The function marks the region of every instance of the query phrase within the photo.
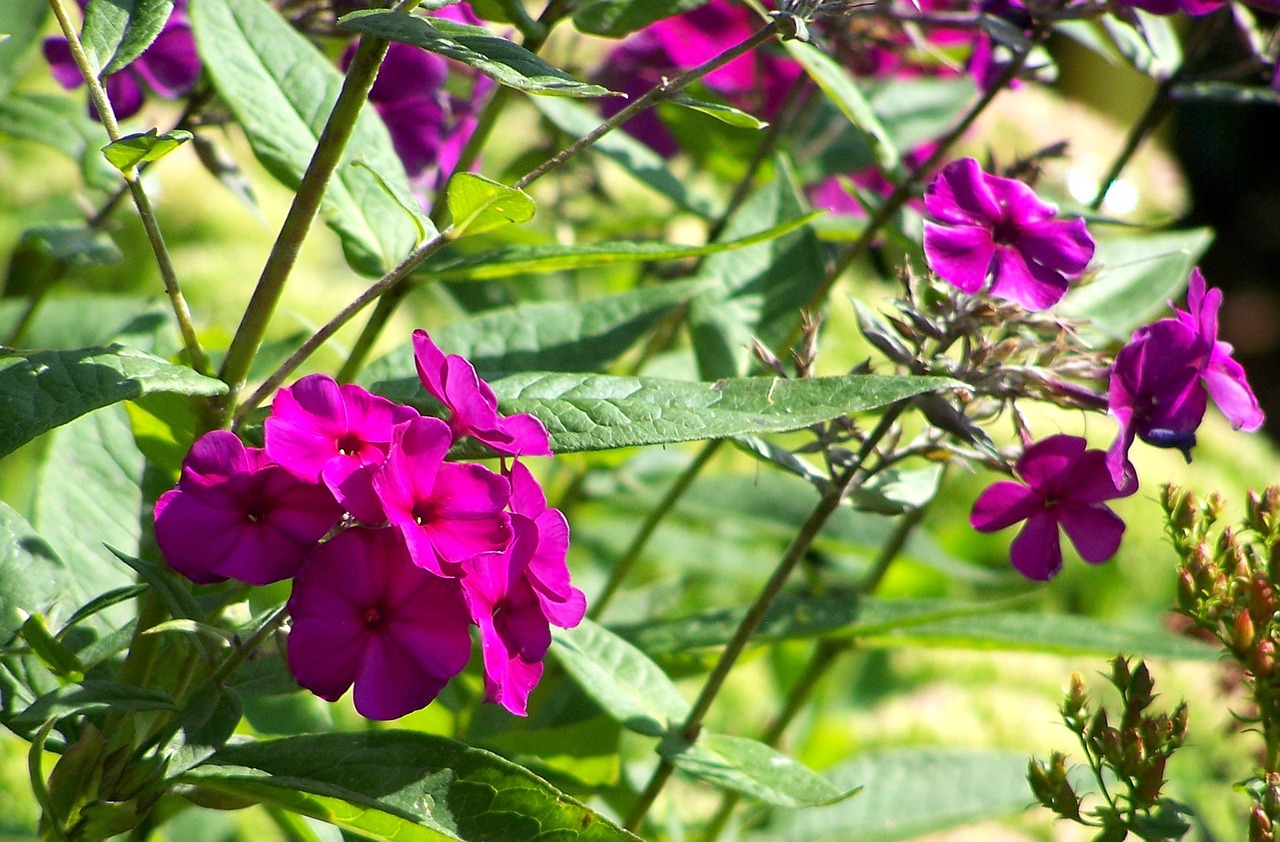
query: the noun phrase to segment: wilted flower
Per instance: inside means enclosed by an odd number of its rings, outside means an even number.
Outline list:
[[[143,106],[146,88],[164,99],[175,99],[189,92],[200,76],[201,65],[186,12],[186,0],[175,0],[174,7],[161,32],[142,54],[130,64],[106,78],[103,84],[117,119],[126,119],[137,113]],[[71,90],[83,84],[83,78],[73,59],[66,38],[59,36],[46,39],[43,44],[43,51],[55,79],[65,88]],[[91,102],[90,113],[96,119],[99,115]],[[87,4],[87,0],[79,0],[82,10]]]
[[[1236,429],[1257,430],[1266,419],[1247,381],[1243,368],[1232,357],[1232,345],[1218,340],[1218,314],[1222,301],[1221,290],[1208,289],[1199,268],[1192,270],[1188,292],[1188,311],[1175,309],[1175,318],[1161,319],[1134,332],[1129,343],[1117,354],[1111,373],[1108,410],[1120,423],[1120,432],[1108,455],[1108,465],[1117,482],[1128,468],[1127,452],[1135,437],[1159,447],[1172,447],[1181,450],[1188,461],[1206,408],[1206,391]]]
[[[1025,520],[1009,551],[1012,566],[1029,579],[1044,581],[1052,578],[1062,567],[1062,553],[1058,531],[1061,526],[1085,562],[1100,563],[1112,557],[1118,549],[1126,525],[1104,503],[1136,492],[1136,482],[1118,488],[1107,468],[1106,456],[1101,450],[1087,450],[1085,439],[1060,433],[1029,445],[1014,466],[1022,482],[1000,481],[987,488],[974,502],[969,523],[980,532],[994,532]]]
[[[172,567],[196,583],[209,583],[231,578],[259,586],[295,575],[307,553],[342,517],[342,509],[325,487],[304,482],[272,463],[263,449],[247,449],[235,435],[227,431],[211,431],[196,442],[186,457],[177,487],[161,495],[155,506],[156,541]]]
[[[416,369],[426,390],[450,410],[448,423],[455,439],[470,436],[500,453],[524,456],[551,455],[547,434],[540,421],[527,413],[504,417],[499,414],[496,396],[486,382],[479,378],[470,362],[458,355],[445,355],[424,330],[416,330],[413,336]]]
[[[974,159],[968,158],[951,162],[925,190],[925,207],[932,219],[925,222],[924,248],[931,271],[968,294],[979,292],[991,277],[990,294],[1016,302],[1029,309],[1040,310],[1053,306],[1065,295],[1070,280],[1081,276],[1093,255],[1095,247],[1082,219],[1058,219],[1056,207],[1040,200],[1031,188],[1019,181],[986,174]]]
[[[362,715],[372,719],[394,719],[428,705],[451,678],[462,670],[471,656],[470,618],[458,580],[442,578],[412,563],[397,530],[353,528],[317,548],[294,582],[288,608],[293,621],[287,645],[289,667],[299,684],[324,699],[334,702],[354,684],[354,705]]]

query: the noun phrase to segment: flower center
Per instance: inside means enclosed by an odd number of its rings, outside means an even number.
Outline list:
[[[361,448],[362,442],[355,434],[348,433],[340,438],[337,443],[338,452],[342,455],[347,456],[357,455]]]
[[[434,515],[429,505],[424,502],[419,502],[412,510],[413,521],[420,526],[424,526],[434,519]]]
[[[366,627],[371,629],[376,628],[382,624],[382,615],[377,607],[370,607],[365,613],[363,617],[363,621]]]
[[[247,501],[244,509],[244,517],[247,522],[256,524],[262,522],[267,516],[269,509],[265,501],[259,498],[255,498]]]
[[[1001,220],[992,228],[992,238],[996,245],[1005,246],[1012,245],[1018,238],[1020,232],[1017,224],[1006,216],[1002,216]]]

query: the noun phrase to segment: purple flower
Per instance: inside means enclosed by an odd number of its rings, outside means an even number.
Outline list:
[[[521,414],[504,417],[498,414],[496,397],[487,383],[479,378],[470,362],[458,355],[445,355],[424,330],[415,330],[413,337],[416,369],[426,390],[449,409],[449,426],[455,439],[470,435],[496,452],[520,456],[551,455],[546,429],[533,415]]]
[[[990,293],[1035,310],[1048,309],[1065,295],[1070,280],[1081,275],[1092,257],[1095,246],[1082,219],[1066,220],[1056,218],[1057,208],[1040,200],[1027,184],[985,173],[974,159],[967,158],[951,162],[925,190],[925,208],[934,219],[925,222],[924,248],[931,271],[968,294],[977,293],[991,277]]]
[[[443,460],[453,440],[447,425],[438,419],[420,417],[397,427],[388,458],[374,478],[374,488],[388,519],[404,537],[414,564],[441,576],[457,575],[456,564],[469,557],[506,548],[511,538],[510,516],[504,512],[511,494],[507,480],[480,465],[447,463]]]
[[[1235,429],[1257,430],[1266,419],[1247,381],[1243,368],[1232,357],[1232,345],[1218,340],[1218,311],[1222,302],[1221,290],[1208,290],[1198,267],[1190,275],[1187,312],[1175,308],[1176,317],[1164,319],[1138,329],[1114,360],[1109,385],[1108,412],[1119,421],[1120,431],[1108,454],[1108,466],[1117,482],[1133,473],[1126,456],[1135,436],[1157,447],[1172,447],[1181,450],[1188,461],[1196,440],[1195,433],[1206,411],[1207,396],[1211,396]]]
[[[1109,500],[1127,496],[1136,491],[1136,482],[1118,488],[1106,466],[1106,456],[1101,450],[1087,450],[1085,439],[1060,433],[1029,445],[1016,463],[1016,472],[1023,482],[1000,481],[987,488],[975,501],[970,516],[971,527],[982,532],[994,532],[1025,520],[1009,551],[1014,568],[1031,580],[1047,581],[1061,569],[1062,555],[1058,530],[1061,526],[1082,558],[1088,563],[1100,563],[1112,557],[1118,548],[1126,525],[1104,503]]]
[[[501,704],[516,715],[526,715],[528,696],[541,676],[544,656],[551,643],[550,625],[537,594],[526,575],[528,565],[538,543],[538,528],[528,519],[515,514],[512,518],[513,538],[504,551],[480,554],[463,562],[462,587],[474,621],[479,625],[485,672],[485,700]]]
[[[263,449],[247,449],[233,433],[214,430],[197,441],[187,455],[177,487],[161,495],[155,506],[155,530],[158,544],[172,567],[195,582],[203,584],[233,578],[259,586],[295,575],[309,549],[337,523],[343,511],[326,488],[302,482],[270,461]]]
[[[300,685],[324,699],[334,702],[354,684],[354,704],[361,715],[373,719],[394,719],[426,706],[470,660],[470,617],[457,580],[442,578],[413,564],[396,530],[355,528],[347,530],[315,549],[294,583],[288,607],[293,621],[287,644],[288,665]]]
[[[107,95],[117,118],[122,120],[137,114],[144,102],[144,89],[149,89],[164,99],[175,99],[189,92],[200,76],[201,66],[185,7],[187,0],[176,0],[173,10],[161,32],[147,49],[133,62],[105,79],[104,83]],[[61,36],[45,39],[42,50],[55,78],[65,89],[71,90],[83,84],[83,79],[72,58],[67,40]],[[97,109],[90,103],[90,114],[98,120]],[[82,10],[87,0],[79,0]]]
[[[539,601],[544,614],[552,624],[562,628],[576,627],[585,614],[586,602],[583,592],[572,586],[566,560],[569,544],[569,525],[563,513],[556,509],[548,508],[541,488],[527,467],[518,461],[511,466],[509,477],[511,488],[510,508],[513,513],[528,519],[534,526],[537,536],[536,547],[528,561],[526,575]]]
[[[373,395],[355,384],[340,385],[331,377],[318,374],[305,377],[277,393],[265,425],[266,451],[273,460],[298,478],[311,483],[323,482],[347,510],[366,523],[381,521],[381,511],[373,492],[372,475],[386,458],[395,426],[419,416],[416,410]]]

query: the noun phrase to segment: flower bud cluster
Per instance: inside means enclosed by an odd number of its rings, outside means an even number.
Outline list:
[[[423,330],[414,334],[415,361],[424,388],[445,408],[446,421],[321,375],[310,375],[278,393],[265,424],[265,448],[248,448],[230,431],[213,431],[194,443],[176,488],[162,495],[155,508],[156,540],[173,568],[197,583],[211,583],[230,578],[257,585],[294,578],[288,609],[293,621],[287,644],[289,666],[301,686],[332,702],[353,686],[356,710],[372,719],[392,719],[427,705],[470,659],[472,625],[480,627],[487,699],[523,715],[551,639],[549,626],[573,627],[585,614],[584,594],[572,586],[566,562],[569,532],[563,513],[551,508],[533,475],[518,458],[498,473],[484,466],[445,461],[450,448],[465,436],[513,457],[550,455],[546,430],[532,415],[500,416],[493,392],[463,357],[443,354]]]
[[[1186,702],[1180,703],[1171,714],[1147,712],[1154,699],[1154,682],[1145,663],[1140,660],[1135,668],[1121,655],[1113,659],[1110,681],[1120,693],[1121,707],[1116,722],[1104,706],[1094,710],[1079,673],[1073,675],[1060,710],[1065,724],[1078,737],[1091,770],[1102,787],[1103,802],[1082,815],[1082,798],[1069,778],[1065,755],[1054,751],[1047,763],[1032,758],[1027,777],[1038,802],[1065,819],[1103,829],[1097,838],[1123,840],[1130,831],[1143,838],[1179,838],[1188,828],[1176,805],[1162,799],[1167,761],[1185,741],[1187,726]],[[1117,784],[1124,792],[1116,792]]]

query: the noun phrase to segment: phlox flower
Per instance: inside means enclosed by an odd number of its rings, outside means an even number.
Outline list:
[[[1070,279],[1080,277],[1094,254],[1094,243],[1081,219],[1058,219],[1056,207],[1040,200],[1031,188],[1021,182],[985,173],[974,159],[968,158],[951,162],[926,189],[924,203],[931,218],[925,222],[924,249],[931,271],[968,294],[978,293],[990,279],[990,294],[1016,302],[1029,309],[1042,310],[1055,305],[1066,293]]]
[[[485,673],[485,700],[501,704],[516,715],[526,715],[528,697],[543,672],[543,659],[551,641],[550,623],[527,575],[527,569],[538,542],[537,528],[528,518],[512,515],[512,541],[504,551],[480,554],[462,562],[462,586],[473,620],[479,625]]]
[[[416,330],[413,335],[415,363],[420,379],[426,390],[449,410],[448,425],[456,439],[469,436],[483,443],[496,452],[520,456],[551,455],[547,433],[540,421],[527,413],[503,417],[499,414],[497,399],[489,385],[479,378],[472,364],[460,355],[445,355],[424,330]]]
[[[175,99],[187,93],[193,88],[201,73],[201,65],[186,11],[186,0],[176,0],[173,10],[159,35],[136,60],[104,80],[107,96],[118,119],[127,119],[141,110],[147,88],[163,99]],[[43,52],[53,76],[65,89],[72,90],[83,84],[83,79],[72,58],[69,44],[63,36],[47,38],[43,43]],[[95,107],[90,103],[90,113],[97,120],[98,115]],[[87,4],[87,0],[79,0],[82,10]]]
[[[372,394],[354,384],[340,385],[328,375],[315,374],[303,378],[277,393],[264,425],[266,450],[272,459],[295,476],[307,482],[322,482],[352,514],[368,523],[381,521],[381,510],[373,494],[372,474],[385,460],[395,426],[418,416],[416,410]]]
[[[1104,451],[1088,450],[1084,438],[1059,433],[1029,445],[1014,466],[1021,481],[1000,481],[985,489],[975,502],[970,515],[970,526],[981,532],[994,532],[1025,520],[1009,551],[1012,566],[1030,580],[1049,581],[1062,567],[1062,552],[1058,531],[1061,526],[1085,562],[1100,563],[1112,557],[1118,549],[1126,525],[1104,503],[1136,492],[1136,482],[1117,486],[1107,467]]]
[[[316,548],[294,582],[288,608],[293,621],[287,644],[288,665],[299,684],[322,698],[334,702],[354,685],[353,703],[362,716],[381,720],[398,718],[429,704],[451,678],[462,670],[471,656],[470,618],[458,580],[442,578],[413,564],[397,530],[352,528]]]
[[[1154,446],[1178,448],[1188,460],[1207,406],[1207,398],[1211,396],[1235,429],[1257,430],[1266,419],[1247,381],[1243,368],[1232,357],[1232,345],[1218,340],[1218,314],[1222,301],[1221,290],[1208,289],[1198,268],[1191,273],[1188,292],[1188,310],[1175,309],[1175,317],[1163,319],[1138,329],[1114,359],[1109,383],[1108,412],[1119,421],[1119,433],[1108,453],[1108,466],[1117,483],[1133,472],[1126,456],[1135,436]]]
[[[561,511],[548,507],[542,489],[526,466],[517,460],[511,467],[508,476],[511,486],[510,508],[513,513],[527,519],[536,529],[536,546],[528,560],[526,575],[540,603],[542,611],[552,624],[564,628],[574,628],[585,615],[586,601],[583,592],[572,586],[566,559],[569,545],[569,524]]]
[[[453,440],[447,424],[437,419],[420,417],[397,427],[387,459],[373,479],[376,494],[390,523],[403,535],[414,564],[440,576],[457,576],[457,562],[481,553],[499,551],[508,545],[511,537],[510,516],[505,513],[511,492],[507,480],[481,465],[448,463],[443,460]]]
[[[172,567],[196,583],[204,584],[231,578],[260,586],[295,575],[310,548],[336,524],[343,511],[326,487],[305,483],[271,462],[264,449],[247,449],[235,435],[227,431],[213,431],[197,441],[187,455],[177,487],[160,496],[154,512],[157,543]]]

